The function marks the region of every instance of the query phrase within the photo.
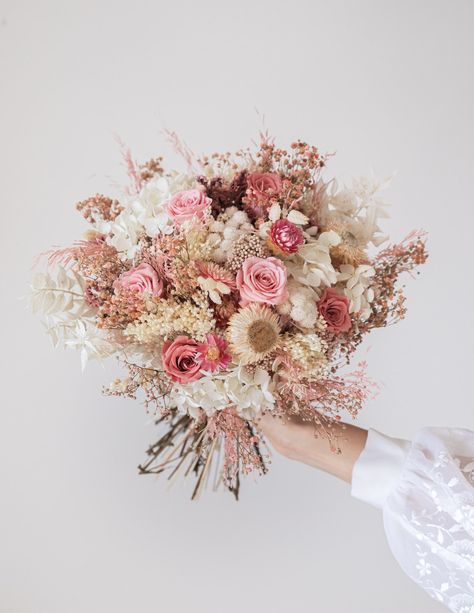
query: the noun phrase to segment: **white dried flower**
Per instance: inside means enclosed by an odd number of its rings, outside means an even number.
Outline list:
[[[246,212],[241,210],[237,210],[233,215],[233,219],[237,225],[249,224],[248,223],[249,221],[248,216]]]
[[[224,230],[223,234],[224,238],[228,240],[232,240],[236,238],[238,236],[238,232],[236,227],[234,227],[227,225],[227,226]],[[230,224],[232,220],[229,220],[228,224]]]
[[[245,211],[239,210],[234,206],[231,206],[218,216],[218,220],[210,224],[211,233],[209,239],[213,248],[212,255],[212,259],[218,263],[224,263],[228,257],[234,243],[244,234],[248,234],[254,230]]]
[[[215,233],[223,233],[224,229],[225,229],[225,225],[222,221],[214,220],[210,225],[209,230],[210,228],[210,232]]]
[[[285,311],[289,311],[289,315],[298,326],[306,329],[310,329],[314,327],[319,316],[316,304],[319,296],[313,288],[303,285],[293,280],[288,283],[289,299],[281,308],[277,307],[278,312],[282,315]]]
[[[221,294],[226,295],[231,293],[231,290],[228,285],[218,280],[216,280],[210,277],[205,278],[200,275],[197,280],[202,290],[207,293],[212,301],[217,304],[222,304]]]
[[[294,209],[289,212],[287,216],[287,220],[296,225],[305,225],[307,224],[309,220],[307,216],[300,212],[300,211]]]
[[[338,221],[348,228],[363,250],[371,243],[376,247],[386,241],[388,237],[382,231],[379,225],[380,220],[389,216],[387,211],[388,205],[378,194],[390,183],[391,177],[380,181],[373,176],[355,178],[350,187],[344,187],[340,189],[336,181],[332,182],[326,193],[326,197],[321,200],[320,216],[324,224],[328,223],[331,219]]]
[[[364,321],[368,319],[372,312],[370,304],[374,298],[374,292],[371,286],[372,278],[375,273],[374,267],[367,265],[362,265],[355,267],[348,264],[340,266],[340,271],[337,275],[339,282],[345,282],[344,293],[350,300],[349,313],[358,313],[360,318]]]
[[[64,345],[69,348],[80,350],[82,371],[84,370],[90,358],[91,359],[99,359],[108,357],[117,351],[118,347],[104,338],[100,331],[92,324],[88,324],[78,319],[73,327],[69,330],[67,339],[64,341]]]
[[[313,239],[300,246],[297,253],[285,263],[292,277],[302,284],[311,287],[316,288],[321,285],[330,286],[335,284],[337,280],[336,272],[331,261],[330,250],[331,246],[338,245],[341,239],[335,231],[322,232],[317,240]]]
[[[230,406],[235,406],[238,414],[245,419],[250,419],[254,418],[263,411],[272,409],[275,401],[273,394],[275,386],[269,374],[264,369],[256,369],[254,373],[250,373],[243,367],[236,366],[221,374],[216,375],[206,374],[198,380],[182,385],[174,384],[170,394],[171,407],[176,407],[179,412],[189,414],[193,417],[197,417],[202,409],[209,416]]]
[[[186,333],[197,340],[201,340],[214,329],[215,323],[212,310],[208,305],[206,297],[196,290],[192,300],[181,301],[172,297],[160,300],[159,306],[155,312],[142,314],[138,319],[127,325],[123,334],[140,343],[146,343],[159,342],[177,333]]]

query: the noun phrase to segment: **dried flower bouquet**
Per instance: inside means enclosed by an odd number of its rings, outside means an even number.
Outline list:
[[[412,232],[402,242],[379,249],[387,240],[378,223],[387,215],[387,205],[378,194],[385,185],[372,178],[355,179],[350,187],[340,187],[336,181],[322,178],[328,159],[316,148],[298,140],[288,150],[280,149],[264,134],[257,149],[195,158],[188,148],[171,135],[187,164],[187,172],[165,171],[160,157],[138,166],[126,152],[126,160],[132,185],[119,200],[96,194],[76,205],[90,226],[85,238],[69,248],[49,252],[47,270],[35,276],[32,288],[32,308],[44,313],[49,334],[55,343],[80,349],[83,368],[88,359],[117,355],[128,373],[105,389],[107,394],[136,398],[140,392],[162,431],[161,438],[149,448],[147,460],[139,469],[143,473],[196,474],[195,498],[207,482],[223,483],[237,498],[241,474],[267,471],[268,454],[258,428],[258,415],[269,413],[280,419],[294,414],[315,424],[315,435],[326,436],[333,452],[338,453],[340,429],[334,427],[344,413],[355,417],[377,386],[365,373],[366,363],[361,361],[353,371],[342,375],[340,370],[368,332],[395,322],[405,317],[405,297],[398,283],[400,273],[412,271],[427,258],[424,233]]]

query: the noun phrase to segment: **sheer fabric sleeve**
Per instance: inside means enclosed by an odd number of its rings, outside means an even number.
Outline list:
[[[392,552],[404,571],[431,596],[456,613],[474,613],[474,432],[466,429],[424,428],[418,432],[412,443],[386,436],[375,430],[369,430],[366,446],[354,466],[352,478],[352,496],[382,509],[385,532]]]

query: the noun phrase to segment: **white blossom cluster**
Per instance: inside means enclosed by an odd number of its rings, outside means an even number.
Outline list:
[[[357,313],[361,320],[366,321],[370,316],[372,311],[370,303],[374,300],[374,292],[371,286],[371,279],[375,273],[374,267],[367,265],[362,265],[355,267],[352,265],[340,265],[340,272],[337,276],[339,282],[345,282],[344,293],[350,300],[349,313]]]
[[[243,234],[247,234],[253,231],[253,227],[246,212],[242,210],[238,210],[234,205],[226,209],[224,213],[218,216],[218,218],[212,222],[209,227],[209,231],[208,240],[214,248],[212,255],[215,262],[220,263],[225,262],[234,242]]]
[[[193,187],[195,182],[186,175],[177,174],[171,177],[157,176],[147,182],[137,195],[129,200],[124,209],[113,222],[108,222],[105,227],[99,228],[100,231],[107,231],[108,235],[107,242],[123,254],[124,259],[132,259],[138,248],[137,244],[139,235],[145,232],[150,238],[160,234],[172,234],[174,227],[165,207],[168,200],[178,191]]]
[[[381,219],[389,217],[387,209],[389,205],[380,197],[380,192],[390,184],[391,177],[380,181],[373,176],[355,178],[350,187],[339,188],[337,181],[332,181],[320,203],[321,207],[320,214],[325,223],[331,220],[340,221],[351,233],[357,240],[361,247],[365,248],[371,244],[377,247],[387,240],[388,236],[382,232],[379,224]]]
[[[306,329],[313,329],[319,316],[317,306],[318,294],[313,288],[301,284],[293,280],[289,280],[288,287],[289,297],[287,301],[277,307],[278,312],[283,315],[288,315],[299,326]]]
[[[301,245],[298,250],[291,260],[287,262],[287,267],[291,276],[302,285],[317,288],[321,286],[329,286],[334,285],[337,281],[337,275],[331,261],[330,248],[340,243],[341,239],[337,233],[331,230],[327,232],[322,232],[317,239],[312,238],[308,238],[305,244]]]
[[[275,402],[274,394],[275,386],[268,372],[262,369],[256,369],[254,373],[250,373],[242,365],[227,369],[226,374],[206,374],[201,378],[193,382],[182,385],[174,384],[170,394],[170,407],[176,407],[180,413],[187,413],[196,418],[202,409],[209,416],[230,406],[234,406],[240,416],[246,419],[254,418],[263,411],[271,409]]]

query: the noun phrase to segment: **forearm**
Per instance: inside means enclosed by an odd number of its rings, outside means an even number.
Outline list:
[[[341,453],[336,453],[331,450],[328,440],[324,437],[316,437],[314,425],[292,418],[287,421],[266,414],[260,421],[260,428],[275,449],[290,459],[296,460],[325,471],[349,483],[351,482],[353,466],[364,448],[367,437],[367,430],[350,424],[336,425]]]

